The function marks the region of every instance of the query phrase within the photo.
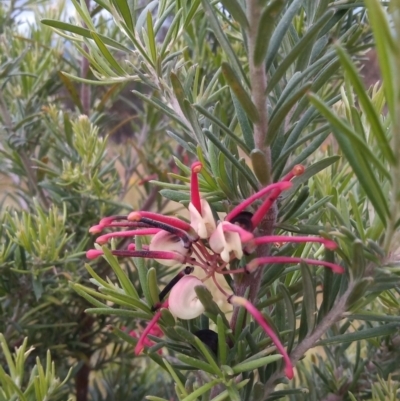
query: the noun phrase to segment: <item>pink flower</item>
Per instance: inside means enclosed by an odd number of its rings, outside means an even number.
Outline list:
[[[155,315],[141,334],[135,351],[138,355],[145,346],[151,346],[147,336],[151,334],[161,316],[161,308],[168,308],[178,319],[195,319],[205,311],[196,294],[196,287],[205,285],[210,277],[219,290],[232,305],[244,307],[253,317],[271,339],[283,357],[286,367],[287,378],[293,378],[293,368],[288,355],[279,338],[270,327],[260,311],[247,300],[225,291],[217,282],[216,274],[249,274],[262,265],[275,263],[292,264],[305,263],[327,267],[339,274],[345,272],[342,266],[321,260],[284,256],[267,256],[255,258],[244,267],[231,270],[230,263],[241,260],[244,252],[252,252],[260,245],[267,243],[318,243],[330,250],[336,249],[337,245],[334,241],[321,237],[271,235],[256,238],[253,233],[281,193],[292,186],[290,180],[304,172],[304,166],[296,166],[280,182],[269,185],[246,199],[230,211],[223,221],[215,221],[211,206],[200,196],[198,176],[204,166],[198,161],[191,167],[191,185],[190,189],[191,199],[189,206],[190,223],[174,217],[145,211],[135,211],[126,216],[113,216],[104,218],[89,231],[96,234],[106,229],[121,229],[98,236],[97,243],[103,244],[114,238],[133,238],[137,235],[144,235],[152,237],[148,249],[136,250],[133,243],[123,250],[112,250],[113,255],[124,257],[139,257],[152,259],[167,266],[182,264],[189,266],[172,280],[160,294],[160,301],[169,294],[169,298],[161,304],[154,305]],[[93,259],[102,255],[100,248],[87,251],[87,258]],[[193,275],[193,266],[204,270],[205,277],[200,279]],[[253,215],[246,210],[260,199],[261,203]]]

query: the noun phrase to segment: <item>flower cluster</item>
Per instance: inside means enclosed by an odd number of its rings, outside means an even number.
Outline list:
[[[281,256],[265,256],[253,258],[245,267],[237,268],[232,267],[232,261],[242,259],[244,254],[252,254],[260,244],[275,243],[321,243],[328,249],[333,250],[338,246],[334,241],[321,237],[272,235],[255,237],[254,231],[282,192],[292,186],[291,179],[303,173],[305,168],[300,165],[296,166],[280,182],[272,184],[262,189],[235,207],[220,221],[215,221],[211,206],[200,196],[198,176],[203,167],[199,161],[191,165],[191,201],[188,208],[190,217],[190,223],[174,217],[146,211],[134,211],[127,215],[120,215],[103,218],[99,223],[90,229],[90,233],[99,233],[106,229],[120,228],[124,230],[109,232],[98,237],[96,243],[103,245],[113,238],[132,238],[136,236],[151,236],[150,244],[137,251],[134,243],[129,244],[125,250],[112,250],[113,255],[124,257],[139,257],[152,259],[169,266],[180,264],[188,266],[172,280],[160,294],[160,303],[154,306],[155,314],[138,341],[135,352],[140,353],[146,344],[146,338],[161,317],[161,308],[167,308],[179,319],[193,319],[204,313],[204,307],[196,295],[195,288],[206,285],[207,280],[211,279],[230,304],[245,308],[265,331],[284,358],[286,374],[288,378],[293,378],[293,368],[289,357],[277,335],[270,327],[260,311],[249,300],[226,292],[215,277],[219,274],[250,274],[261,266],[272,263],[297,264],[303,261],[311,265],[324,266],[331,269],[336,273],[344,273],[343,268],[336,264],[320,260]],[[87,251],[87,257],[93,260],[104,253],[98,248]],[[194,266],[202,269],[205,274],[201,279],[192,274]],[[246,210],[258,200],[262,201],[253,215]],[[163,300],[169,293],[169,298]]]

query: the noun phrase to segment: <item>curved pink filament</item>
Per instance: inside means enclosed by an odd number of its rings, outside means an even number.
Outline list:
[[[277,183],[271,184],[246,199],[234,208],[225,218],[226,221],[230,221],[234,218],[241,212],[249,206],[256,200],[262,197],[268,193],[274,190],[278,190],[279,188],[279,193],[284,190],[289,188],[293,185],[289,182],[279,182]]]
[[[197,161],[192,164],[191,169],[191,184],[190,188],[191,198],[191,202],[200,214],[200,216],[202,212],[201,207],[200,196],[198,178],[198,173],[201,171],[202,167],[202,163]]]
[[[310,265],[322,266],[330,268],[334,273],[341,274],[345,271],[343,267],[333,263],[319,260],[302,258],[297,257],[275,256],[271,256],[267,257],[262,257],[254,259],[248,264],[248,270],[252,271],[260,265],[262,264],[285,263],[295,264],[299,263],[304,262]]]
[[[237,306],[241,306],[245,308],[253,317],[271,339],[282,356],[286,365],[285,370],[286,376],[290,379],[292,379],[294,374],[292,364],[290,358],[282,344],[279,338],[271,327],[270,327],[262,314],[251,302],[244,298],[236,296],[230,296],[229,302]]]
[[[153,235],[161,231],[161,229],[153,228],[144,228],[146,229],[129,230],[110,233],[108,233],[98,237],[96,240],[97,243],[102,244],[103,244],[107,243],[110,239],[114,238],[129,237],[133,237],[137,235]]]
[[[323,244],[327,249],[333,250],[337,248],[337,244],[333,241],[322,237],[295,236],[294,236],[273,235],[267,236],[254,238],[253,242],[257,245],[261,244],[270,243],[282,243],[286,242],[291,243],[307,243],[311,242]]]
[[[144,211],[134,211],[129,214],[127,218],[130,221],[139,221],[142,217],[151,219],[171,226],[180,229],[184,231],[190,231],[191,227],[189,223],[172,216],[167,216],[160,214],[152,212]]]
[[[153,329],[161,317],[161,308],[167,308],[168,306],[168,300],[166,300],[160,307],[160,308],[150,321],[147,326],[143,331],[135,347],[134,351],[136,355],[138,355],[143,351],[144,347],[144,343],[147,337],[147,336]]]

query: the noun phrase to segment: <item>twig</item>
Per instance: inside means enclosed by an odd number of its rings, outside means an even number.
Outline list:
[[[266,92],[267,84],[267,78],[264,63],[257,65],[254,62],[254,58],[255,44],[258,32],[260,22],[260,18],[263,8],[258,0],[247,0],[247,16],[249,24],[248,35],[249,65],[251,92],[252,98],[259,115],[259,121],[254,124],[254,139],[256,147],[264,152],[267,161],[270,166],[271,160],[270,149],[265,144],[267,135],[268,125],[267,100]]]

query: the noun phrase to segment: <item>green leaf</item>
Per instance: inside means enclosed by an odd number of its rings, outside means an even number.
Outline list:
[[[389,214],[389,209],[387,201],[382,191],[382,186],[378,181],[371,167],[371,161],[376,165],[376,158],[361,137],[354,133],[348,125],[334,115],[322,102],[317,96],[309,94],[310,100],[328,120],[334,127],[333,132],[343,153],[351,166],[365,192],[375,209],[383,223],[386,224],[386,218]]]
[[[252,371],[253,370],[275,362],[281,359],[283,357],[280,355],[270,355],[268,356],[249,361],[244,361],[233,367],[232,368],[235,374],[237,374],[248,371]]]
[[[266,6],[261,15],[255,42],[254,57],[254,64],[259,65],[264,62],[267,53],[270,40],[275,27],[275,22],[277,19],[285,4],[285,0],[273,0]]]
[[[155,36],[153,26],[152,14],[148,10],[147,15],[147,31],[148,39],[150,50],[151,57],[153,61],[154,65],[157,65],[157,53]]]
[[[131,11],[129,7],[128,1],[124,0],[113,0],[113,2],[117,7],[119,11],[120,15],[121,15],[130,31],[134,32],[134,26],[132,18]]]
[[[222,365],[226,364],[227,358],[228,350],[225,333],[226,327],[222,318],[219,314],[217,317],[217,322],[218,344],[218,350],[219,364]]]
[[[180,106],[182,111],[185,111],[184,102],[185,97],[186,99],[186,95],[183,87],[179,79],[175,73],[171,71],[170,78],[172,88]]]
[[[88,29],[75,25],[59,21],[48,19],[42,19],[41,22],[42,24],[58,29],[67,31],[73,33],[92,40],[92,32]],[[130,49],[122,45],[118,42],[101,34],[97,34],[101,41],[105,44],[109,46],[124,52],[125,53],[133,53]]]
[[[219,0],[222,4],[235,20],[241,25],[243,29],[247,29],[249,24],[248,23],[246,15],[242,7],[237,0]]]
[[[156,270],[154,267],[150,267],[152,268],[148,269],[147,276],[147,287],[149,288],[149,292],[152,300],[152,305],[153,305],[157,304],[160,300],[159,299],[159,291],[158,287]]]
[[[103,246],[102,249],[104,253],[103,257],[104,257],[111,267],[116,275],[118,279],[121,286],[126,293],[128,295],[134,298],[139,299],[138,293],[126,274],[122,269],[117,259],[106,246]]]
[[[282,17],[280,19],[272,35],[266,56],[266,61],[265,65],[267,72],[276,55],[277,55],[283,39],[285,36],[291,24],[293,19],[296,15],[304,0],[293,0]]]
[[[89,308],[85,310],[86,313],[91,314],[97,314],[109,316],[113,316],[112,315],[121,317],[134,318],[148,320],[151,316],[147,313],[136,311],[124,309],[117,309],[109,307],[99,307],[95,308]]]
[[[296,44],[290,51],[288,55],[280,62],[276,70],[268,81],[267,86],[267,93],[271,92],[274,87],[285,74],[289,68],[304,51],[308,46],[311,46],[320,31],[327,23],[332,17],[335,12],[333,10],[329,10],[313,25],[309,28],[305,34]],[[333,55],[335,53],[331,52],[315,62],[315,66],[316,65],[327,62]],[[312,70],[312,65],[307,68]]]
[[[213,398],[212,399],[211,401],[222,401],[229,397],[230,394],[229,394],[228,390],[225,390],[220,393],[220,394]],[[250,379],[246,379],[236,384],[236,388],[239,390],[244,387],[249,383]]]
[[[70,283],[70,285],[78,294],[84,298],[90,303],[98,307],[99,308],[107,308],[107,310],[112,311],[112,308],[108,307],[107,306],[107,305],[99,301],[95,298],[92,296],[88,294],[87,289],[83,286],[79,284],[75,283]]]
[[[389,23],[384,9],[378,0],[365,0],[365,6],[367,7],[369,19],[375,40],[376,51],[377,51],[380,70],[383,80],[383,84],[385,95],[392,121],[396,121],[396,108],[398,101],[398,96],[397,94],[399,82],[398,78],[398,72],[393,57],[393,50],[398,46],[394,41]]]
[[[316,300],[315,285],[309,268],[306,263],[302,262],[300,264],[302,276],[303,286],[303,308],[305,309],[305,313],[307,321],[308,334],[310,334],[314,329],[316,318],[316,314],[317,310],[316,305]]]
[[[164,363],[170,374],[175,382],[181,393],[184,397],[187,397],[188,395],[184,385],[180,379],[178,375],[173,368],[166,359],[164,359]]]
[[[195,14],[198,9],[201,2],[201,0],[194,0],[186,16],[183,26],[183,30],[186,31],[191,22],[192,21]]]
[[[242,131],[243,138],[246,145],[249,149],[254,149],[255,147],[253,131],[251,127],[247,116],[240,103],[235,95],[231,89],[231,95],[237,118]]]
[[[137,270],[139,278],[140,286],[143,292],[144,297],[149,305],[153,305],[153,298],[148,285],[148,269],[144,259],[139,257],[134,257],[133,262]],[[139,236],[135,236],[135,244],[136,250],[142,250],[142,238]],[[158,301],[158,296],[157,298],[156,304]]]
[[[287,350],[289,354],[293,346],[296,333],[296,321],[295,308],[292,299],[288,290],[285,285],[279,284],[278,288],[284,299],[286,307],[287,313],[287,320],[288,328],[290,332],[289,337],[287,344]]]
[[[248,156],[250,153],[250,148],[232,131],[220,120],[206,109],[200,105],[198,104],[194,104],[193,107],[224,131]]]
[[[193,392],[182,400],[183,401],[196,401],[198,398],[199,397],[204,394],[208,391],[210,390],[219,383],[219,381],[215,379],[210,382],[205,384]]]
[[[82,114],[83,112],[83,108],[80,97],[74,85],[68,77],[60,71],[57,72],[58,76],[63,83],[65,87],[70,95],[73,102],[79,109]]]
[[[239,79],[233,70],[227,62],[223,62],[221,68],[226,81],[245,111],[248,116],[252,122],[257,122],[259,119],[259,115],[257,109],[252,101],[250,96],[247,92],[243,87]]]
[[[393,165],[397,161],[390,146],[389,140],[386,136],[385,131],[379,119],[378,114],[367,93],[359,73],[350,59],[344,50],[340,45],[336,44],[335,48],[341,63],[351,82],[365,115],[371,126],[371,132],[376,138],[376,144],[380,149],[380,150],[387,160]]]
[[[198,142],[203,149],[205,149],[205,139],[202,130],[195,112],[194,111],[193,107],[187,99],[183,99],[183,108],[182,110],[192,128],[191,132],[193,136]]]
[[[131,92],[136,95],[142,100],[153,106],[157,109],[166,114],[171,118],[182,126],[187,132],[191,132],[190,128],[185,124],[182,120],[174,111],[174,110],[165,105],[166,104],[162,102],[158,99],[153,97],[151,98],[147,95],[135,90]]]
[[[210,5],[209,0],[202,0],[202,4],[213,32],[219,43],[226,54],[229,60],[237,74],[248,84],[247,77],[243,70],[234,50],[232,48],[229,41],[221,28],[220,24],[211,4]]]
[[[245,177],[255,190],[257,189],[257,183],[255,180],[241,164],[232,154],[229,150],[225,148],[223,144],[209,131],[207,130],[203,130],[204,133],[213,143],[231,162],[242,174]]]
[[[266,155],[259,149],[253,149],[250,155],[253,169],[255,175],[260,183],[264,185],[268,185],[271,181],[270,174],[270,167],[267,161]]]
[[[120,65],[120,62],[117,62],[105,45],[99,36],[95,32],[91,32],[92,37],[96,43],[99,49],[105,58],[114,69],[119,75],[126,76],[127,74]]]
[[[363,154],[367,157],[369,161],[373,163],[379,172],[389,179],[390,179],[390,175],[385,167],[375,155],[363,138],[356,133],[352,129],[346,122],[336,116],[318,96],[312,93],[309,93],[308,96],[310,98],[310,102],[319,110],[333,127],[335,127],[353,143],[355,149],[361,148]]]
[[[167,32],[164,38],[163,43],[161,47],[160,54],[164,62],[166,61],[165,58],[167,54],[167,50],[172,48],[173,43],[174,45],[175,39],[173,39],[174,34],[176,36],[177,32],[179,29],[179,25],[181,21],[183,10],[181,7],[176,13],[173,19],[170,24]]]
[[[289,112],[293,107],[304,95],[311,87],[311,83],[306,83],[283,102],[283,104],[279,108],[274,110],[274,115],[270,120],[268,129],[267,134],[267,145],[270,145],[274,140],[279,131],[282,124],[287,117]]]
[[[363,328],[358,331],[335,336],[325,339],[321,340],[317,342],[316,346],[336,344],[346,343],[350,342],[359,341],[367,339],[390,335],[396,333],[399,328],[399,323],[398,322],[394,323],[391,323],[377,327],[369,328]]]
[[[176,357],[181,361],[186,364],[198,370],[201,370],[211,374],[214,375],[215,372],[209,364],[201,360],[181,354],[180,356],[179,353]]]

